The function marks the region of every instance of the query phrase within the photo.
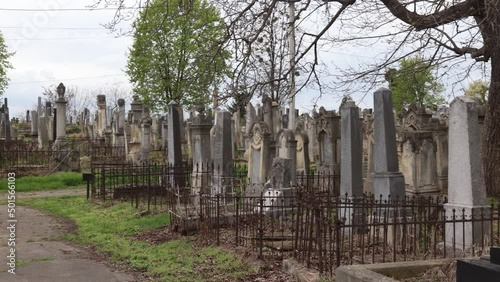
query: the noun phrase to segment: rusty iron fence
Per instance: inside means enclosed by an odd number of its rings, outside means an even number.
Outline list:
[[[441,196],[427,197],[383,198],[372,195],[351,196],[338,194],[337,176],[325,174],[297,175],[296,186],[289,189],[265,190],[261,185],[260,192],[248,183],[246,166],[239,167],[235,166],[232,177],[222,177],[220,171],[211,164],[174,166],[164,163],[144,163],[139,165],[123,164],[100,164],[93,167],[94,180],[92,187],[92,198],[107,201],[127,201],[139,209],[160,211],[169,213],[171,227],[184,234],[200,233],[199,238],[206,244],[228,244],[247,247],[263,259],[281,259],[293,257],[307,267],[316,269],[324,275],[332,275],[337,267],[342,265],[434,259],[451,257],[480,256],[489,252],[489,247],[499,245],[500,231],[500,208],[497,204],[470,210],[449,205],[446,198]]]

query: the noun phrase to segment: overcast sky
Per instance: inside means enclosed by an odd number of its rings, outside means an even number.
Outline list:
[[[130,37],[117,37],[101,26],[112,19],[115,11],[111,9],[90,11],[85,9],[93,0],[26,0],[22,1],[3,1],[0,5],[0,28],[6,40],[9,50],[17,53],[11,58],[14,69],[9,72],[10,84],[3,97],[8,97],[11,116],[15,116],[33,108],[44,87],[48,87],[62,82],[67,86],[72,85],[84,90],[101,88],[107,84],[112,85],[120,84],[122,88],[130,89],[130,85],[124,71],[127,59],[126,54],[133,41]],[[356,65],[358,61],[370,59],[367,50],[346,47],[322,52],[322,60],[338,67],[345,65]],[[297,110],[310,110],[317,97],[317,92],[306,89],[297,96]],[[318,105],[337,110],[340,99],[338,95],[336,97],[326,96],[317,101]],[[370,94],[358,105],[363,108],[372,107],[372,99]],[[365,93],[355,93],[354,99],[360,102]],[[119,26],[124,29],[130,29],[131,21]],[[335,74],[333,67],[330,73]],[[55,9],[60,11],[46,11]]]
[[[47,87],[62,82],[66,85],[76,85],[81,89],[94,89],[109,84],[118,83],[130,87],[126,76],[123,71],[126,63],[126,53],[132,42],[131,38],[123,37],[117,38],[99,25],[112,19],[114,10],[88,11],[74,11],[68,10],[53,12],[42,11],[49,9],[83,9],[92,1],[44,0],[26,0],[24,1],[3,1],[0,5],[0,28],[6,40],[9,50],[17,53],[11,58],[14,69],[9,72],[10,84],[3,96],[9,98],[9,107],[12,116],[30,109],[36,104],[37,98],[43,91],[42,86]],[[39,11],[16,11],[8,9],[31,9]]]

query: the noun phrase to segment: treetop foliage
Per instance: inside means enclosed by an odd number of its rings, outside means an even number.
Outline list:
[[[9,78],[7,77],[7,73],[8,69],[12,69],[13,67],[9,60],[12,55],[14,55],[14,53],[13,52],[9,52],[5,43],[2,33],[0,33],[0,97],[8,86]]]
[[[393,93],[393,104],[397,112],[400,112],[405,104],[414,103],[420,106],[428,107],[437,104],[441,104],[446,102],[442,94],[444,90],[444,85],[438,82],[434,74],[437,66],[428,64],[430,63],[421,56],[415,56],[408,58],[404,58],[400,61],[398,69],[389,69],[386,73],[385,77],[388,82]]]
[[[175,101],[188,108],[200,104],[207,104],[213,91],[221,81],[223,77],[229,74],[229,66],[227,61],[230,56],[229,52],[221,47],[225,32],[225,26],[217,9],[204,0],[194,0],[190,1],[178,0],[152,0],[146,8],[142,10],[133,25],[134,29],[134,42],[130,50],[126,72],[130,78],[133,85],[134,92],[140,95],[145,103],[154,111],[166,110],[170,101]]]

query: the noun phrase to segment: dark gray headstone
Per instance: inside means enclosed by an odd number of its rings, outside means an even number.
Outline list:
[[[356,196],[357,197],[363,195],[362,163],[362,154],[363,150],[362,146],[361,127],[361,122],[359,118],[359,109],[353,101],[348,101],[343,105],[341,112],[341,167],[342,169],[340,187],[340,195]]]
[[[392,200],[397,198],[402,199],[405,197],[405,187],[404,176],[399,172],[397,148],[396,145],[396,132],[393,109],[392,98],[392,93],[389,89],[381,88],[374,93],[374,154],[374,185],[373,192],[376,197],[382,195],[382,199],[386,199],[390,196]]]

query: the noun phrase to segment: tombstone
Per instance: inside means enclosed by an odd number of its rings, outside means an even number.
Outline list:
[[[30,123],[30,111],[28,110],[27,109],[26,114],[25,121],[26,123]]]
[[[288,129],[281,129],[277,134],[276,140],[276,144],[277,158],[284,158],[292,160],[291,161],[290,167],[292,178],[291,180],[294,187],[296,183],[296,172],[297,150],[297,141],[295,138],[295,134],[292,130]]]
[[[167,143],[168,127],[167,116],[162,116],[161,122],[162,130],[162,148],[166,153],[167,149]]]
[[[450,106],[449,139],[449,167],[448,202],[444,205],[447,218],[450,222],[454,218],[460,221],[463,216],[476,219],[489,218],[489,208],[487,204],[486,191],[482,168],[480,145],[480,138],[476,103],[470,98],[466,96],[461,96],[454,99]],[[489,246],[488,242],[484,243],[484,234],[489,234],[490,224],[485,224],[480,221],[459,223],[447,222],[445,226],[446,246],[458,249],[464,252],[469,252],[474,245],[482,245]]]
[[[182,161],[182,148],[180,122],[180,107],[175,101],[171,101],[168,106],[168,111],[167,120],[168,124],[167,139],[167,160],[170,167],[169,176],[171,177],[167,180],[172,187],[183,189],[186,185],[186,177]]]
[[[412,195],[437,195],[441,192],[438,185],[437,170],[437,146],[434,133],[438,130],[437,125],[432,122],[432,114],[428,114],[423,107],[419,107],[413,103],[401,112],[402,120],[402,126],[399,128],[398,133],[402,150],[400,167],[405,179],[405,185],[406,193]]]
[[[310,168],[309,145],[309,139],[307,133],[304,131],[303,126],[301,121],[297,121],[297,126],[295,130],[296,150],[296,171],[298,175],[303,174],[308,175]]]
[[[11,123],[9,115],[8,100],[7,98],[4,98],[4,104],[2,105],[3,111],[4,128],[0,129],[3,131],[4,131],[4,138],[6,143],[10,142],[12,138],[11,133]]]
[[[33,139],[37,139],[38,137],[38,112],[33,110],[32,112],[31,110],[31,131],[30,135]]]
[[[45,117],[49,117],[52,116],[52,105],[50,101],[46,101],[45,106]]]
[[[275,138],[274,137],[274,133],[275,135],[274,129],[273,116],[274,118],[273,111],[273,102],[271,98],[266,94],[263,94],[262,99],[263,106],[262,109],[263,119],[270,131],[271,137]]]
[[[322,167],[331,172],[338,172],[337,153],[337,145],[339,122],[340,117],[333,111],[328,111],[323,107],[321,107],[318,113],[314,116],[319,147],[319,166]]]
[[[143,110],[142,113],[140,127],[141,125],[141,131],[140,156],[140,160],[141,162],[145,162],[149,160],[149,154],[151,150],[151,132],[152,118],[151,120],[149,109],[145,106],[143,106]]]
[[[161,119],[160,115],[157,114],[152,117],[151,134],[151,140],[152,150],[156,151],[160,151],[162,149],[161,130]]]
[[[37,112],[39,117],[40,117],[44,114],[43,113],[42,98],[40,97],[38,97],[37,108]]]
[[[271,161],[271,133],[266,123],[262,122],[256,122],[251,126],[250,136],[248,170],[248,175],[249,183],[250,193],[260,193],[263,187],[262,185],[267,181],[269,170],[271,166],[270,159]]]
[[[193,161],[192,184],[195,194],[202,192],[205,193],[209,193],[212,191],[201,190],[204,188],[209,187],[208,171],[211,169],[210,164],[211,156],[210,131],[213,125],[212,117],[206,114],[204,105],[200,105],[195,108],[197,115],[191,118],[190,133],[191,149]]]
[[[115,146],[124,146],[125,144],[125,133],[124,129],[125,125],[125,100],[123,99],[118,99],[118,108],[116,112],[115,113],[116,116],[115,121],[115,131],[114,129],[115,137]]]
[[[98,106],[97,115],[97,134],[99,137],[104,138],[107,124],[107,115],[106,100],[106,96],[104,95],[97,95],[97,108]]]
[[[273,134],[275,135],[283,128],[282,125],[280,112],[279,105],[276,101],[272,101],[271,111],[272,113],[272,118]]]
[[[57,121],[56,126],[57,124],[56,132],[57,136],[55,142],[56,144],[59,143],[65,142],[66,134],[66,129],[65,131],[66,123],[66,108],[67,102],[64,96],[66,88],[65,87],[62,83],[60,83],[57,88],[58,99],[56,100],[57,116],[55,117]]]
[[[214,130],[212,158],[214,166],[214,173],[212,187],[212,194],[219,194],[226,195],[235,191],[230,190],[235,187],[232,185],[233,169],[233,156],[232,129],[231,125],[232,121],[230,112],[226,110],[217,110],[216,115],[216,121],[214,126]]]
[[[373,114],[371,109],[363,110],[363,124],[364,132],[363,147],[364,145],[363,151],[365,152],[364,161],[364,171],[365,169],[363,192],[373,194],[374,164],[373,152],[374,150],[374,121]]]
[[[340,196],[344,203],[344,208],[340,210],[341,216],[345,218],[346,225],[354,224],[358,226],[363,226],[366,221],[365,216],[369,213],[356,203],[362,201],[363,191],[362,166],[362,157],[363,152],[362,147],[362,130],[361,121],[359,118],[359,108],[355,105],[354,101],[350,100],[345,102],[341,110],[341,164],[342,172],[340,176]],[[367,229],[358,227],[353,230],[360,232]],[[352,231],[352,228],[347,231]]]
[[[133,100],[131,104],[131,110],[129,111],[128,122],[130,130],[130,137],[126,140],[129,140],[127,145],[128,157],[128,161],[135,163],[139,163],[140,159],[141,146],[140,145],[142,140],[141,133],[141,129],[140,125],[142,116],[143,105],[138,95],[134,95]]]
[[[252,104],[249,102],[246,107],[245,124],[245,132],[244,137],[245,145],[245,149],[248,150],[249,146],[249,136],[251,128],[254,122],[257,121],[257,116],[256,111]]]
[[[392,200],[398,199],[403,200],[405,197],[404,175],[399,171],[397,150],[396,143],[396,133],[393,110],[392,97],[392,93],[389,89],[381,88],[374,93],[374,171],[374,183],[373,192],[376,197],[382,196],[383,199],[388,199],[389,195]]]

